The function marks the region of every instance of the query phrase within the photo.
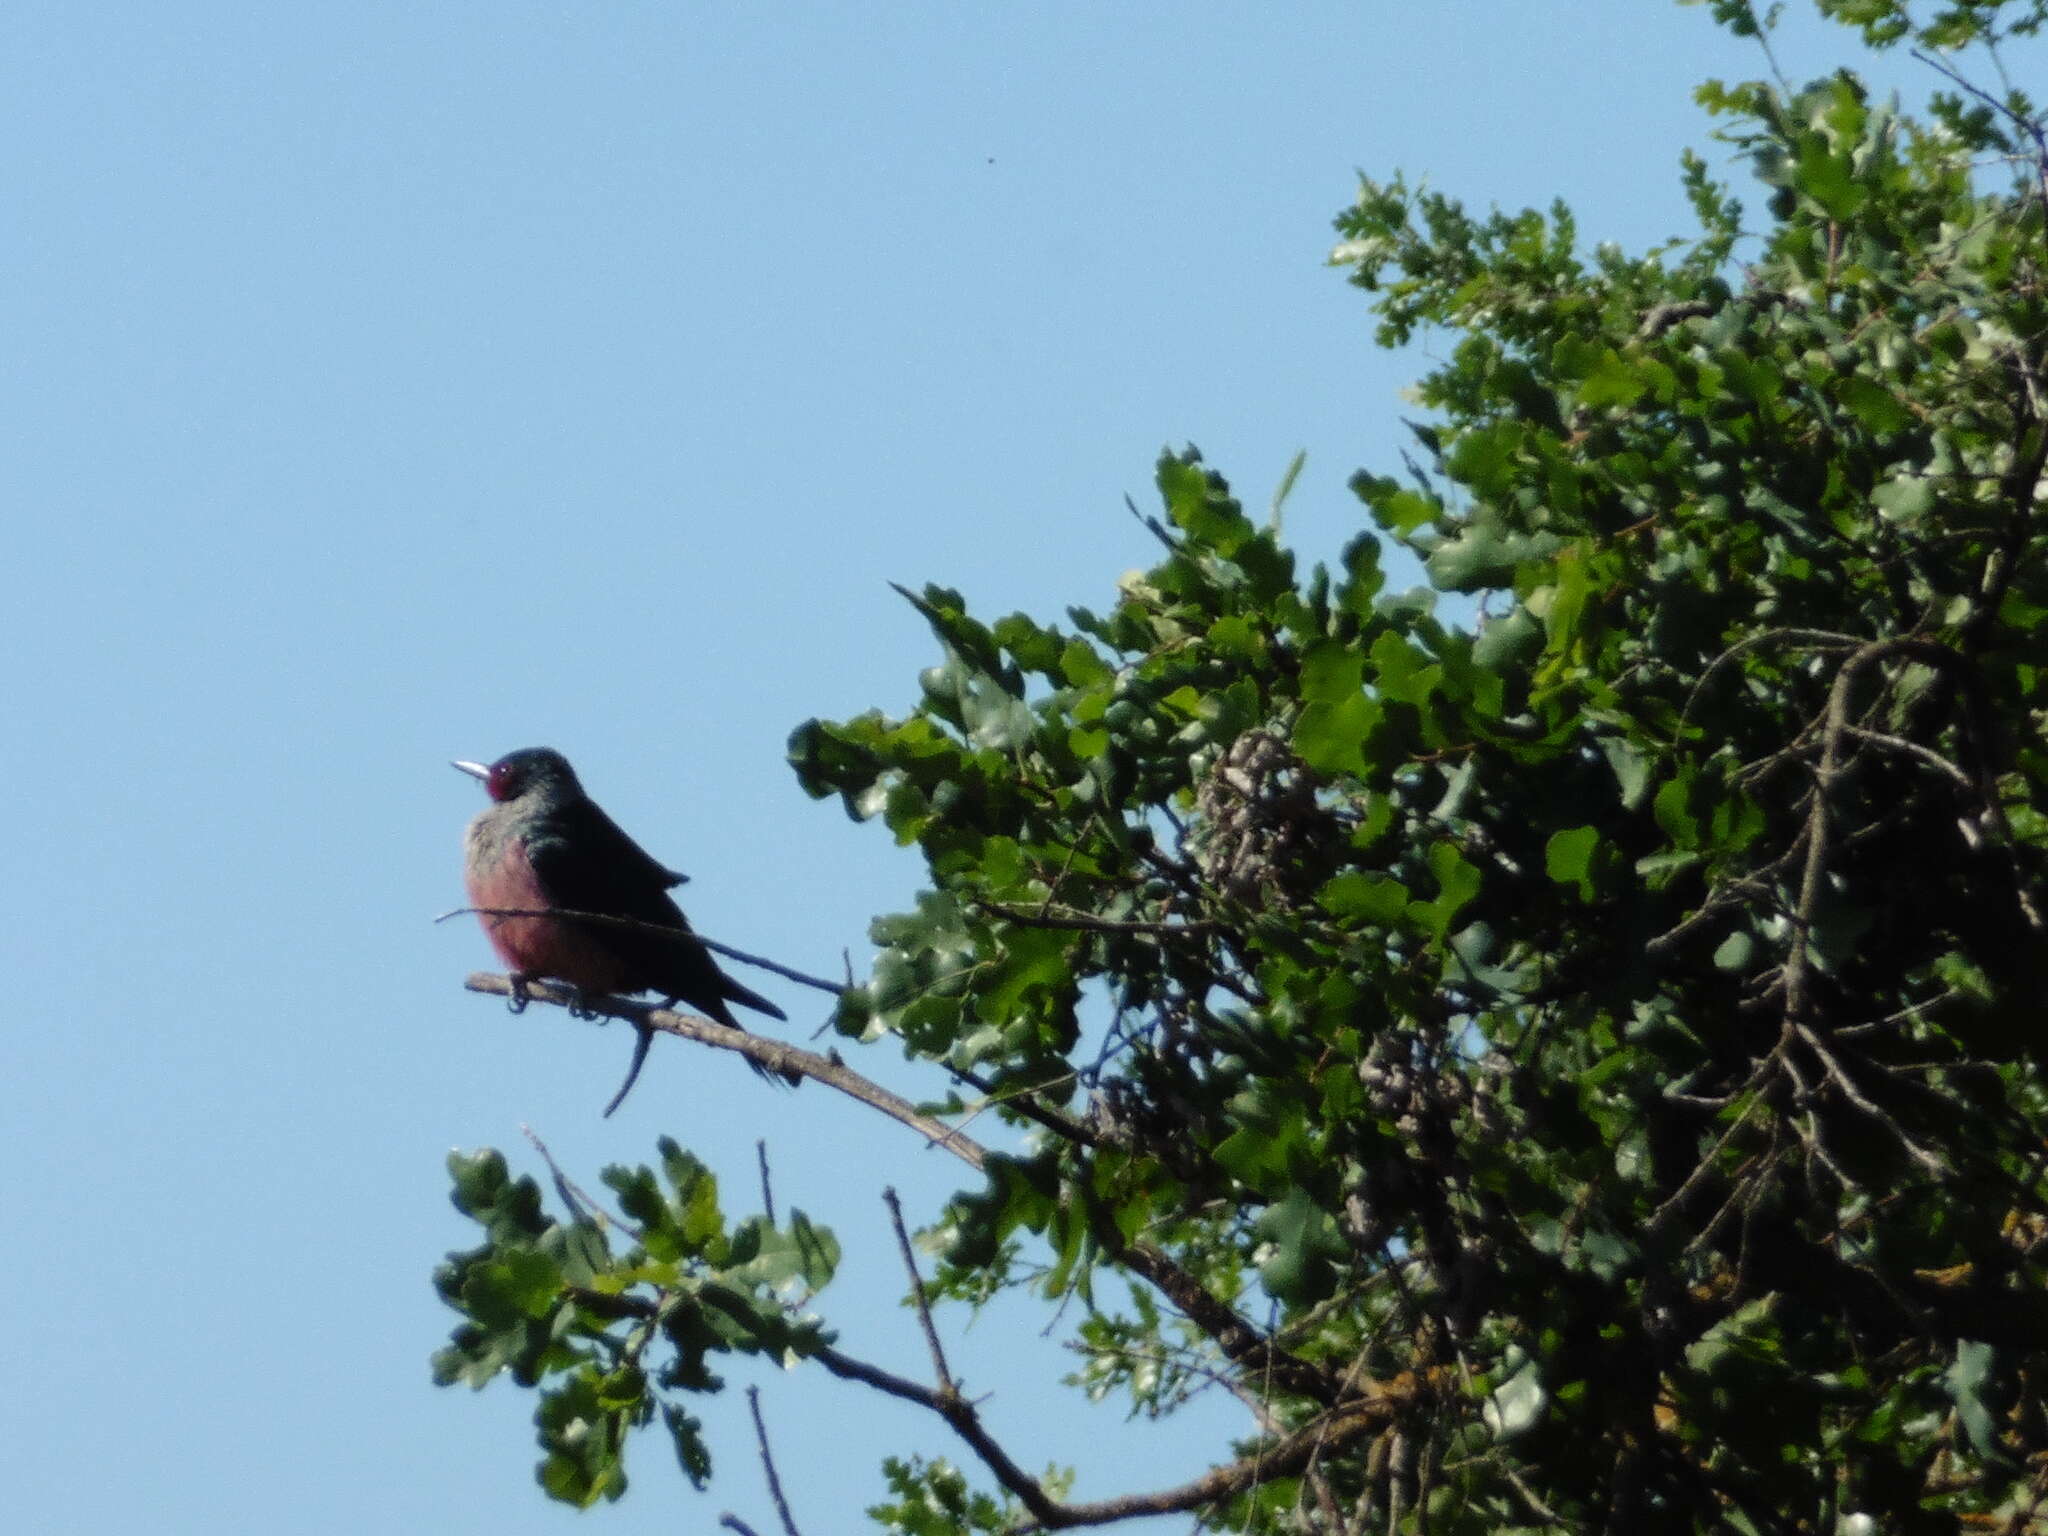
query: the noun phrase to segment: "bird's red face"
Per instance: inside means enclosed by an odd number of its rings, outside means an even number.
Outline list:
[[[522,790],[527,776],[523,770],[523,765],[510,758],[504,758],[491,765],[484,781],[487,792],[494,802],[503,802],[516,797]]]
[[[529,748],[504,755],[488,766],[467,760],[457,760],[452,766],[482,781],[493,803],[502,803],[515,799],[538,787],[546,787],[558,798],[576,798],[581,792],[572,769],[560,754],[546,748]]]

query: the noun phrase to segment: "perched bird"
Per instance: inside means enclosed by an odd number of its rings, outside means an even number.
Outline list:
[[[483,781],[493,804],[470,823],[465,837],[465,881],[472,906],[482,909],[515,909],[545,916],[479,915],[488,938],[511,972],[515,987],[528,979],[553,978],[589,993],[652,993],[734,1029],[742,1029],[727,1005],[736,1002],[780,1020],[787,1017],[778,1006],[725,975],[668,892],[686,878],[656,862],[586,794],[566,758],[549,748],[531,748],[510,753],[489,765],[457,760],[453,766]],[[605,1113],[621,1103],[643,1061],[652,1032],[642,1027],[628,1079]]]

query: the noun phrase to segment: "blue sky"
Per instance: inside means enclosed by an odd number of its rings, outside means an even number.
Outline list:
[[[586,1178],[672,1132],[727,1175],[729,1209],[752,1209],[754,1139],[768,1139],[780,1199],[836,1226],[849,1258],[829,1307],[848,1350],[910,1373],[921,1363],[878,1196],[890,1182],[928,1219],[955,1171],[821,1089],[778,1095],[729,1061],[663,1041],[628,1108],[601,1121],[629,1041],[540,1008],[516,1018],[459,985],[489,955],[473,924],[430,922],[460,900],[459,837],[480,796],[446,761],[550,743],[654,855],[693,874],[685,903],[709,935],[827,972],[916,887],[914,861],[795,787],[783,743],[805,717],[907,707],[932,642],[886,581],[957,585],[985,615],[1104,603],[1118,574],[1153,555],[1121,498],[1145,502],[1159,447],[1192,442],[1261,505],[1298,448],[1309,454],[1287,525],[1307,554],[1328,557],[1360,524],[1345,477],[1398,464],[1400,389],[1427,361],[1373,352],[1365,301],[1322,264],[1357,170],[1422,178],[1477,205],[1572,202],[1586,238],[1640,247],[1688,228],[1675,162],[1707,133],[1690,85],[1763,69],[1697,11],[1630,0],[1518,6],[408,4],[151,6],[17,0],[0,26],[0,467],[9,589],[0,778],[12,797],[0,1129],[14,1265],[0,1468],[15,1531],[550,1532],[577,1520],[534,1489],[529,1396],[432,1389],[425,1362],[449,1327],[427,1275],[470,1232],[446,1204],[445,1152],[492,1143],[532,1168],[522,1123]],[[1161,1433],[1057,1394],[1058,1354],[1019,1311],[982,1320],[954,1356],[1020,1461],[1075,1463],[1085,1497],[1181,1480],[1243,1424],[1228,1403]],[[807,1371],[757,1378],[800,1518],[813,1536],[853,1527],[887,1449],[959,1453],[938,1427]],[[708,1406],[721,1481],[696,1496],[654,1439],[638,1447],[633,1495],[583,1521],[603,1533],[710,1529],[723,1508],[769,1524],[738,1391]],[[1799,19],[1780,46],[1795,79],[1850,58],[1846,37]],[[938,1090],[882,1047],[858,1065],[910,1093]],[[806,1035],[822,1015],[807,994],[768,982]]]

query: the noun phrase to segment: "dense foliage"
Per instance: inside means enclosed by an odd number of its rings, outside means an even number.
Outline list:
[[[480,1382],[504,1367],[537,1386],[549,1492],[583,1502],[618,1492],[626,1431],[662,1412],[694,1477],[705,1471],[687,1402],[722,1349],[808,1359],[934,1409],[932,1445],[893,1467],[882,1527],[928,1533],[1090,1523],[1166,1508],[1242,1531],[1833,1531],[1860,1514],[1886,1530],[2048,1529],[2048,1214],[2041,1039],[2048,554],[2042,515],[2047,155],[2023,95],[1957,84],[1917,123],[1841,76],[1796,90],[1755,83],[1702,91],[1761,179],[1769,218],[1756,229],[1701,159],[1685,164],[1701,235],[1646,256],[1582,252],[1566,211],[1483,217],[1399,183],[1363,186],[1336,253],[1397,345],[1426,328],[1448,337],[1409,475],[1354,481],[1374,523],[1334,568],[1307,571],[1191,452],[1161,461],[1160,563],[1064,624],[975,618],[950,590],[913,596],[944,648],[910,713],[803,727],[792,748],[803,783],[921,850],[930,884],[913,911],[877,921],[873,975],[840,999],[840,1032],[950,1066],[970,1102],[1030,1130],[1028,1153],[969,1157],[980,1169],[927,1238],[927,1300],[941,1314],[1014,1285],[1078,1303],[1079,1389],[1162,1414],[1220,1372],[1257,1419],[1207,1481],[1085,1506],[1020,1471],[943,1377],[919,1386],[848,1359],[801,1306],[831,1274],[831,1240],[801,1219],[725,1224],[695,1162],[607,1174],[627,1222],[544,1204],[491,1153],[458,1164],[458,1199],[489,1235],[440,1274],[464,1320],[440,1373]],[[1887,0],[1822,5],[1872,38],[1950,50],[2041,22],[2040,5],[1955,5],[1926,20]],[[1382,537],[1419,552],[1437,591],[1475,596],[1476,624],[1439,617],[1433,592],[1385,590]]]

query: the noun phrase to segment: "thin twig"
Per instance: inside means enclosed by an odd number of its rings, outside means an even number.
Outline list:
[[[1918,743],[1895,735],[1849,725],[1846,733],[1860,740],[1917,758],[1969,791],[1975,792],[1979,786],[1968,774],[1935,751]]]
[[[776,1225],[774,1200],[765,1139],[757,1139],[756,1146],[764,1214],[771,1229]]]
[[[1677,724],[1681,730],[1688,721],[1693,707],[1714,677],[1725,667],[1750,650],[1772,643],[1783,643],[1821,650],[1853,650],[1863,643],[1858,637],[1817,629],[1787,627],[1768,630],[1742,639],[1721,652],[1705,668],[1689,693]]]
[[[847,990],[846,986],[819,978],[708,938],[694,930],[622,916],[557,907],[537,908],[475,907],[463,906],[441,913],[432,920],[437,924],[462,915],[507,918],[549,918],[628,930],[675,940],[680,935],[694,938],[706,948],[729,959],[777,974],[784,978],[837,996]]]
[[[1794,1023],[1797,1032],[1819,1059],[1830,1078],[1852,1105],[1890,1132],[1906,1152],[1930,1174],[1938,1178],[1948,1178],[1952,1172],[1943,1159],[1920,1145],[1893,1117],[1881,1109],[1865,1096],[1816,1031],[1803,1024]]]
[[[1155,1368],[1162,1379],[1175,1374],[1200,1380],[1200,1385],[1175,1384],[1166,1402],[1177,1407],[1213,1385],[1232,1395],[1247,1409],[1262,1431],[1274,1435],[1285,1433],[1284,1426],[1258,1391],[1242,1377],[1203,1364],[1187,1350],[1142,1350],[1126,1345],[1090,1344],[1072,1338],[1061,1343],[1064,1350],[1083,1357],[1111,1357]],[[1147,1417],[1154,1416],[1148,1408]]]
[[[757,1438],[758,1449],[770,1495],[786,1536],[802,1536],[795,1522],[784,1494],[771,1451],[760,1406],[760,1392],[757,1386],[750,1385],[747,1389],[747,1396]]]
[[[545,1143],[529,1125],[522,1123],[518,1129],[539,1153],[548,1166],[556,1191],[573,1214],[596,1225],[614,1225],[637,1243],[641,1240],[641,1232],[631,1224],[605,1210],[586,1191],[569,1179],[556,1161]]]
[[[1696,1189],[1715,1169],[1720,1155],[1747,1123],[1751,1115],[1762,1102],[1761,1095],[1755,1092],[1772,1063],[1768,1057],[1754,1072],[1736,1096],[1751,1095],[1740,1111],[1673,1194],[1661,1203],[1645,1222],[1645,1231],[1654,1234],[1661,1230],[1668,1220],[1680,1212]]]
[[[957,1395],[958,1387],[949,1369],[931,1313],[928,1296],[917,1265],[902,1214],[900,1200],[893,1187],[885,1187],[883,1198],[888,1207],[900,1254],[911,1282],[912,1294],[919,1319],[931,1355],[934,1371],[942,1393]]]
[[[1912,1003],[1882,1018],[1839,1028],[1833,1032],[1836,1040],[1846,1040],[1894,1028],[1900,1024],[1925,1022],[1934,1010],[1964,995],[1961,988],[1950,987],[1923,1002]]]
[[[1757,904],[1775,901],[1777,893],[1768,882],[1789,865],[1792,855],[1788,853],[1749,876],[1734,878],[1717,885],[1710,890],[1699,908],[1668,930],[1646,941],[1645,951],[1653,957],[1662,957],[1731,907],[1746,899]]]
[[[1212,920],[1190,919],[1174,922],[1109,919],[1065,909],[1051,909],[1049,901],[1036,912],[994,902],[976,901],[974,905],[990,915],[1023,927],[1054,930],[1171,937],[1183,935],[1199,935],[1215,931],[1222,925]]]
[[[1563,1526],[1568,1525],[1563,1517],[1548,1506],[1528,1484],[1512,1465],[1502,1462],[1497,1466],[1509,1483],[1523,1499],[1530,1510],[1537,1518],[1550,1525]]]
[[[1125,504],[1131,515],[1157,537],[1168,550],[1177,553],[1180,549],[1180,544],[1165,528],[1156,517],[1141,512],[1132,498],[1127,493],[1124,498]]]
[[[1984,103],[2029,137],[2035,145],[2035,169],[2040,194],[2048,202],[2048,136],[2039,120],[2024,116],[1971,81],[1952,65],[1916,47],[1910,51],[1912,57],[1946,77],[1960,89]]]
[[[966,1068],[945,1064],[952,1076],[983,1095],[984,1103],[975,1110],[976,1115],[985,1107],[1008,1108],[1076,1146],[1099,1147],[1101,1138],[1086,1126],[1067,1115],[1040,1102],[1037,1095],[1048,1089],[1073,1080],[1078,1074],[1071,1072],[1024,1087],[1000,1091],[990,1078]]]

